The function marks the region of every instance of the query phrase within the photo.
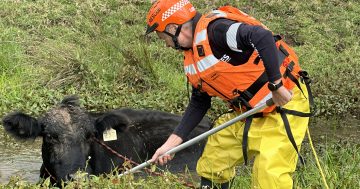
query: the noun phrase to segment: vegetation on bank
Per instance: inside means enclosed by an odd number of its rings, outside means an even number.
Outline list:
[[[152,35],[148,38],[143,38],[146,12],[150,5],[149,0],[102,0],[69,1],[65,0],[49,1],[40,1],[0,1],[0,8],[0,67],[0,87],[1,97],[0,116],[14,109],[22,109],[34,114],[38,114],[59,101],[67,94],[78,94],[83,100],[85,105],[92,110],[115,108],[123,106],[138,108],[154,108],[177,113],[182,112],[187,102],[186,88],[182,68],[182,55],[170,49],[165,48],[161,41],[156,40],[156,35]],[[360,7],[358,1],[346,1],[334,0],[325,2],[319,1],[292,1],[286,0],[270,1],[233,1],[232,4],[259,19],[276,33],[280,34],[296,49],[304,69],[308,70],[313,80],[313,88],[320,115],[359,115],[359,86],[360,56],[357,52],[359,48],[360,22]],[[211,1],[198,0],[193,3],[201,12],[228,3],[223,0]],[[212,112],[217,111],[217,105]]]
[[[23,110],[29,114],[38,115],[61,100],[65,95],[78,94],[82,100],[82,104],[91,111],[98,111],[120,107],[147,108],[157,109],[181,114],[189,100],[182,68],[182,55],[170,49],[165,48],[163,43],[156,39],[155,35],[144,37],[146,11],[150,6],[149,0],[81,0],[71,1],[67,0],[45,1],[7,0],[0,3],[0,117],[13,110]],[[355,0],[331,0],[327,1],[315,0],[292,1],[288,0],[245,1],[233,0],[231,4],[256,17],[275,32],[281,34],[297,51],[304,69],[308,70],[313,80],[313,91],[318,109],[317,117],[335,117],[343,119],[350,115],[359,121],[360,65],[359,41],[360,31],[360,3]],[[337,144],[332,141],[321,145],[318,149],[331,188],[360,188],[360,158],[358,154],[359,146],[348,144]],[[151,178],[115,183],[95,176],[91,181],[78,182],[79,186],[84,187],[90,182],[95,187],[105,186],[162,188],[181,187],[179,183],[169,182],[166,178]],[[295,185],[299,188],[321,188],[321,180],[311,155],[304,150],[310,162],[295,174]],[[202,12],[230,2],[223,0],[209,1],[197,0],[192,3]],[[248,188],[250,181],[250,170],[243,167],[235,181],[240,188]],[[25,183],[15,178],[3,187],[34,188],[40,186]],[[226,109],[219,101],[215,101],[209,115],[214,117]],[[10,140],[0,127],[0,140]]]
[[[329,188],[333,189],[337,188],[356,189],[360,187],[360,177],[359,173],[360,169],[360,154],[358,153],[360,147],[344,141],[340,143],[328,143],[318,146],[319,156]],[[199,183],[199,178],[194,175],[194,173],[185,172],[185,174],[178,175],[172,174],[168,172],[164,172],[164,176],[156,177],[152,176],[136,178],[133,176],[118,177],[111,174],[98,177],[90,175],[88,178],[84,173],[79,173],[79,177],[75,181],[68,183],[63,187],[68,189],[77,188],[116,188],[120,189],[137,188],[145,189],[170,188],[188,188],[182,184],[186,183],[197,187]],[[315,161],[311,152],[306,147],[302,149],[306,162],[305,166],[299,165],[294,175],[294,188],[299,189],[315,189],[325,188],[320,174]],[[18,177],[12,177],[10,181],[5,185],[0,186],[0,188],[36,189],[39,188],[53,188],[48,179],[37,184],[30,184],[22,180]],[[243,166],[239,168],[238,173],[233,182],[233,188],[238,189],[248,189],[251,185],[251,168]],[[309,145],[305,142],[304,147]]]

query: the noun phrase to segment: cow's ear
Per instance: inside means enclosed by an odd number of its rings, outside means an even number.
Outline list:
[[[110,112],[104,114],[95,121],[95,126],[98,132],[99,133],[103,133],[104,131],[109,129],[112,128],[119,132],[124,132],[128,127],[130,122],[127,116],[117,112]]]
[[[72,96],[67,96],[62,100],[60,104],[62,105],[69,106],[80,106],[80,101],[78,96],[76,95],[70,95]]]
[[[21,112],[14,112],[5,116],[2,120],[3,125],[6,131],[12,135],[18,138],[25,139],[31,138],[35,138],[41,134],[42,130],[41,126],[38,123],[37,119],[30,116]]]

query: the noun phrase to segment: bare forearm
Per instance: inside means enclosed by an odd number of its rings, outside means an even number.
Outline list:
[[[178,136],[175,134],[171,134],[167,140],[164,144],[165,145],[171,147],[169,146],[173,147],[177,146],[183,142],[182,138]]]

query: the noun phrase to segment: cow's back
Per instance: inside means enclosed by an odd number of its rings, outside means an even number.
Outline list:
[[[105,143],[122,155],[130,158],[134,161],[140,163],[151,158],[154,153],[166,140],[180,122],[181,120],[181,116],[164,112],[151,110],[138,110],[124,108],[120,109],[116,109],[111,112],[124,115],[129,119],[130,124],[127,130],[122,133],[118,133],[118,140],[116,141],[107,142]],[[187,166],[191,170],[195,170],[196,163],[202,152],[205,142],[204,140],[177,153],[172,161],[165,166],[172,172],[183,172]],[[97,144],[94,144],[92,153],[95,157],[92,160],[95,174],[109,172],[109,169],[114,169],[113,165],[122,165],[122,160],[102,147]],[[210,119],[204,119],[194,130],[188,138],[192,138],[208,130],[210,126]]]

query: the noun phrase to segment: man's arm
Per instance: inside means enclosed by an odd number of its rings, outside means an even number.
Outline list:
[[[180,123],[175,129],[173,133],[174,134],[180,137],[184,140],[190,133],[200,122],[205,115],[207,111],[211,106],[211,97],[206,93],[201,93],[198,89],[194,89],[193,88],[190,102],[184,114]]]
[[[271,32],[259,26],[254,26],[244,25],[240,27],[239,26],[237,35],[240,35],[239,39],[246,39],[242,40],[247,44],[250,44],[259,54],[259,56],[263,61],[268,78],[269,82],[277,84],[281,82],[280,64],[279,63],[278,54],[276,46],[275,41]],[[277,90],[272,92],[273,99],[274,103],[278,106],[282,106],[290,101],[292,97],[292,93],[283,86]],[[244,31],[245,35],[241,35]]]
[[[187,108],[179,125],[175,129],[174,131],[167,140],[155,153],[150,161],[154,162],[158,164],[163,165],[172,159],[171,155],[165,155],[161,158],[158,157],[173,148],[181,144],[183,141],[190,133],[200,122],[204,116],[211,105],[211,97],[206,93],[200,93],[197,89],[193,89],[191,99],[189,104]]]
[[[264,64],[266,73],[269,81],[276,84],[281,81],[281,77],[279,61],[275,41],[271,32],[259,26],[248,25],[243,23],[238,23],[230,20],[224,19],[219,19],[209,26],[212,37],[213,43],[219,47],[217,48],[225,48],[239,53],[240,58],[241,54],[246,55],[245,52],[249,52],[249,50],[256,50],[258,53]],[[292,95],[285,87],[281,87],[277,90],[272,92],[274,101],[276,105],[280,106],[284,105],[291,100]]]
[[[238,52],[238,56],[234,56],[234,62],[229,62],[234,65],[236,63],[245,63],[245,60],[242,59],[242,56],[248,56],[247,52],[255,50],[259,53],[260,58],[263,60],[267,75],[270,82],[274,82],[276,80],[281,78],[278,61],[277,50],[273,36],[271,32],[265,29],[260,26],[255,26],[236,22],[231,20],[225,19],[219,19],[209,25],[209,36],[211,45],[214,46],[213,50],[220,49],[227,49],[230,51]]]

